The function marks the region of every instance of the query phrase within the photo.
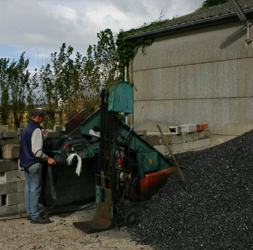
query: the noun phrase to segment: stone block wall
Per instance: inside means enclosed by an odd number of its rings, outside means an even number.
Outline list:
[[[18,160],[19,162],[19,150],[20,144],[19,136],[21,130],[17,131],[8,131],[8,125],[0,125],[0,198],[0,216],[7,216],[16,214],[25,213],[24,195],[25,185],[25,174],[23,169],[19,167]],[[63,205],[93,199],[95,195],[95,175],[93,171],[88,171],[86,166],[83,166],[80,176],[77,176],[75,172],[75,167],[65,166],[59,166],[58,169],[56,189],[57,191],[57,205]],[[47,132],[47,136],[51,137],[60,136],[58,126],[57,131]]]
[[[3,216],[21,213],[25,213],[24,195],[25,185],[25,177],[23,169],[18,167],[19,153],[19,135],[21,130],[17,131],[8,131],[8,126],[0,126],[0,142],[2,150],[2,154],[0,151],[0,217]],[[95,173],[88,170],[87,166],[83,165],[81,174],[78,177],[75,172],[75,167],[67,166],[58,166],[56,189],[57,197],[57,205],[63,205],[93,199],[95,196]],[[174,132],[164,134],[167,141],[170,145],[173,152],[178,153],[193,150],[199,150],[210,146],[210,134],[208,129],[197,131],[197,128],[196,131],[189,133],[174,134]],[[164,154],[168,154],[168,150],[158,131],[157,133],[146,131],[137,131],[137,133],[142,134],[144,139],[151,145]],[[46,132],[44,135],[51,138],[60,136],[60,131],[57,126],[56,131]],[[185,131],[193,131],[188,128],[184,126]]]
[[[174,154],[189,151],[201,150],[210,147],[211,143],[210,142],[210,133],[207,126],[199,128],[198,124],[195,124],[196,129],[193,131],[193,123],[188,125],[183,125],[178,127],[177,131],[181,131],[176,133],[173,131],[168,133],[164,133],[164,136],[171,149]],[[143,135],[143,139],[145,139],[149,144],[153,146],[159,151],[163,154],[169,154],[168,150],[159,132],[137,131],[137,133]],[[180,132],[184,130],[186,132]]]

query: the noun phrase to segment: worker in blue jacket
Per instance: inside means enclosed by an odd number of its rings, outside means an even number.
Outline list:
[[[55,160],[51,158],[43,152],[43,141],[42,128],[40,125],[43,121],[44,115],[42,109],[34,109],[31,113],[31,119],[30,121],[21,132],[20,151],[20,167],[24,168],[25,174],[26,183],[25,190],[25,203],[27,215],[27,219],[31,220],[31,223],[36,223],[43,224],[50,223],[50,220],[41,216],[39,206],[39,200],[41,191],[42,179],[42,162],[45,161],[50,165],[54,165],[56,164]]]

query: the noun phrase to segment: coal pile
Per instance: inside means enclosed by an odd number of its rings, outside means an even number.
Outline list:
[[[158,249],[253,249],[253,130],[239,137],[217,146],[205,150],[188,152],[175,155],[179,165],[185,166],[184,175],[188,186],[194,187],[195,193],[189,193],[183,190],[180,183],[180,176],[178,173],[171,176],[166,183],[149,201],[145,202],[147,209],[140,211],[140,222],[138,226],[129,230],[133,239],[142,244],[151,245]]]

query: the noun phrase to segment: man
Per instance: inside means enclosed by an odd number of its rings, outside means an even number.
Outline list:
[[[32,221],[30,223],[38,223],[43,224],[52,222],[50,220],[42,217],[40,213],[39,204],[39,199],[41,190],[42,176],[42,162],[46,160],[49,165],[55,165],[56,163],[53,159],[47,156],[43,151],[43,137],[40,125],[43,121],[43,111],[40,109],[34,109],[31,113],[31,119],[30,121],[21,132],[20,151],[20,167],[23,167],[25,172],[26,185],[25,190],[25,203],[27,215],[27,219]]]

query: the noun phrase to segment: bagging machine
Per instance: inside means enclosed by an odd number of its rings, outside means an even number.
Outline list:
[[[78,222],[73,223],[74,226],[88,233],[118,227],[118,218],[123,218],[128,227],[135,226],[138,222],[138,212],[135,206],[125,205],[125,200],[133,202],[144,201],[150,198],[161,186],[166,181],[169,176],[177,171],[174,161],[169,156],[165,156],[150,145],[139,135],[125,123],[127,115],[133,112],[133,90],[131,86],[128,82],[120,82],[107,89],[102,90],[101,97],[101,105],[99,110],[92,114],[78,125],[74,130],[78,130],[79,138],[70,139],[60,138],[60,149],[58,154],[56,149],[53,156],[59,164],[67,159],[62,152],[69,154],[74,153],[83,161],[91,160],[97,163],[93,165],[96,172],[95,178],[95,197],[96,209],[94,218],[90,221]]]

